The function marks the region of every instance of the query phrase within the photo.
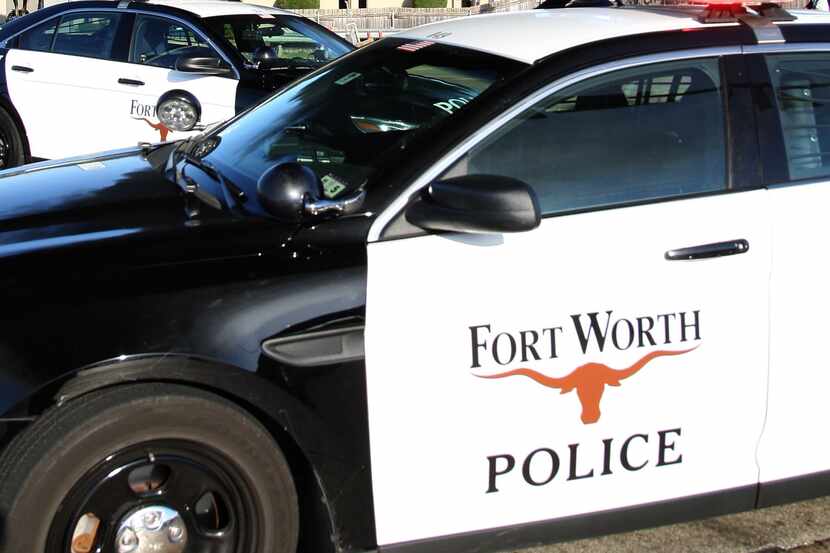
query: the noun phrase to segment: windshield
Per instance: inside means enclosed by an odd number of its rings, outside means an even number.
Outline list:
[[[321,180],[326,197],[333,198],[361,186],[376,173],[407,154],[407,145],[414,133],[427,134],[440,122],[454,116],[469,106],[487,88],[524,68],[525,64],[493,55],[442,44],[388,38],[347,56],[299,81],[228,125],[210,138],[211,147],[208,156],[224,172],[239,183],[257,181],[260,175],[276,163],[294,161],[312,168]]]
[[[249,62],[253,63],[265,59],[314,66],[320,66],[349,52],[352,48],[349,44],[335,35],[312,23],[299,17],[275,15],[235,15],[205,18],[205,22],[217,36],[221,36]]]

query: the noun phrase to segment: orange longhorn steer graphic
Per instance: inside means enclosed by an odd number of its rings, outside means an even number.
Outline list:
[[[547,387],[558,389],[564,394],[576,389],[582,408],[581,420],[585,424],[591,424],[597,422],[601,416],[600,403],[605,386],[620,386],[620,382],[636,373],[652,360],[661,356],[668,356],[685,354],[697,348],[698,347],[678,351],[658,350],[649,353],[627,368],[622,370],[615,370],[604,364],[591,362],[580,366],[566,376],[560,378],[550,377],[533,370],[525,368],[521,368],[493,375],[474,375],[483,378],[493,379],[519,375],[526,376]]]
[[[164,143],[167,139],[168,134],[170,130],[166,125],[160,122],[156,124],[152,123],[149,119],[143,118],[141,119],[147,123],[147,124],[159,132],[160,136],[160,141]]]

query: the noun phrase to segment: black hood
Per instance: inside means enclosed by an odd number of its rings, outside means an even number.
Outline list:
[[[178,187],[162,175],[160,158],[145,157],[141,150],[131,149],[110,152],[90,157],[40,163],[0,172],[0,259],[44,249],[54,249],[86,242],[113,239],[181,224],[184,220],[182,195]]]
[[[26,226],[30,221],[39,226],[45,217],[55,223],[66,222],[85,217],[91,212],[134,212],[139,206],[168,202],[180,196],[178,186],[162,177],[159,157],[154,160],[143,155],[140,149],[127,149],[114,151],[87,157],[81,157],[51,162],[43,162],[0,172],[0,232]]]
[[[0,263],[8,271],[18,274],[49,271],[46,267],[58,264],[82,273],[131,270],[135,268],[198,262],[221,263],[225,260],[259,256],[279,246],[296,230],[296,225],[284,225],[265,217],[234,213],[223,204],[221,209],[215,209],[184,193],[163,172],[173,144],[160,147],[148,155],[139,149],[121,150],[88,157],[32,165],[0,173]],[[221,198],[218,183],[201,176],[200,187]]]

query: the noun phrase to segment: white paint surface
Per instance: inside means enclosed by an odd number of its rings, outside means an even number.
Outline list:
[[[55,159],[124,147],[134,146],[139,142],[160,142],[162,134],[132,111],[134,101],[153,111],[161,95],[170,90],[184,90],[192,93],[202,105],[201,126],[233,117],[238,81],[230,78],[193,75],[157,67],[60,54],[11,49],[4,60],[10,96],[24,123],[33,157]],[[184,138],[198,131],[168,133],[167,140]],[[143,86],[124,85],[117,81],[121,78],[143,81]],[[16,64],[34,69],[33,73],[22,73],[11,69]],[[145,118],[156,125],[159,119],[151,114]]]
[[[766,190],[549,218],[535,231],[509,235],[433,235],[370,244],[366,331],[368,396],[373,486],[378,541],[380,545],[562,517],[752,484],[759,478],[755,455],[765,412],[767,377],[767,298],[770,252]],[[521,376],[495,380],[477,378],[473,373],[490,374],[509,368],[528,367],[552,376],[563,376],[585,362],[600,362],[616,369],[628,366],[654,347],[582,355],[569,315],[608,310],[628,318],[700,309],[701,337],[699,348],[682,356],[657,358],[618,387],[605,387],[599,422],[583,425],[577,393],[562,394]],[[557,359],[471,369],[471,324],[511,331],[563,325]],[[579,470],[602,470],[602,439],[613,438],[616,444],[635,433],[649,433],[649,443],[632,446],[632,458],[651,461],[645,469],[566,482],[568,444],[580,443]],[[689,262],[664,260],[665,250],[741,238],[751,244],[747,254]],[[561,457],[560,473],[547,485],[535,487],[523,482],[520,463],[528,453],[543,446],[555,450]],[[655,431],[682,428],[678,444],[683,463],[655,468]],[[498,481],[499,492],[488,494],[488,455],[514,454],[518,467]],[[689,344],[674,343],[662,349],[680,349]]]
[[[830,228],[826,209],[830,202],[830,182],[821,182],[770,190],[774,234],[771,282],[771,326],[769,412],[759,452],[762,482],[771,481],[830,469],[830,445],[824,436],[827,423],[830,419],[830,404],[826,398],[830,389],[830,363],[824,351],[826,326],[821,322],[830,310],[830,261],[826,243]]]

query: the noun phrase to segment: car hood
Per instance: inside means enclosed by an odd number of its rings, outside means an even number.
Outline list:
[[[158,273],[163,266],[172,270],[187,265],[198,271],[207,266],[243,264],[249,259],[264,259],[283,245],[297,230],[297,224],[288,224],[266,217],[236,212],[225,207],[215,209],[184,193],[162,173],[172,147],[170,143],[147,153],[139,149],[119,150],[93,156],[30,165],[0,173],[0,290],[10,279],[17,284],[52,278],[55,271],[71,272],[76,280],[106,279],[108,274]],[[206,180],[200,183],[215,195],[220,191],[216,182]]]
[[[0,172],[0,231],[25,226],[30,219],[38,218],[36,224],[41,225],[44,217],[52,218],[55,222],[71,220],[95,212],[102,213],[127,210],[134,211],[138,206],[169,201],[180,196],[178,187],[164,178],[160,170],[161,159],[145,157],[139,149],[110,151],[96,156],[74,158],[53,162],[43,162]]]
[[[36,251],[62,249],[76,244],[108,241],[133,235],[182,226],[185,218],[180,188],[163,177],[160,169],[169,147],[163,147],[147,157],[138,149],[120,150],[87,157],[40,163],[0,172],[0,260]]]

